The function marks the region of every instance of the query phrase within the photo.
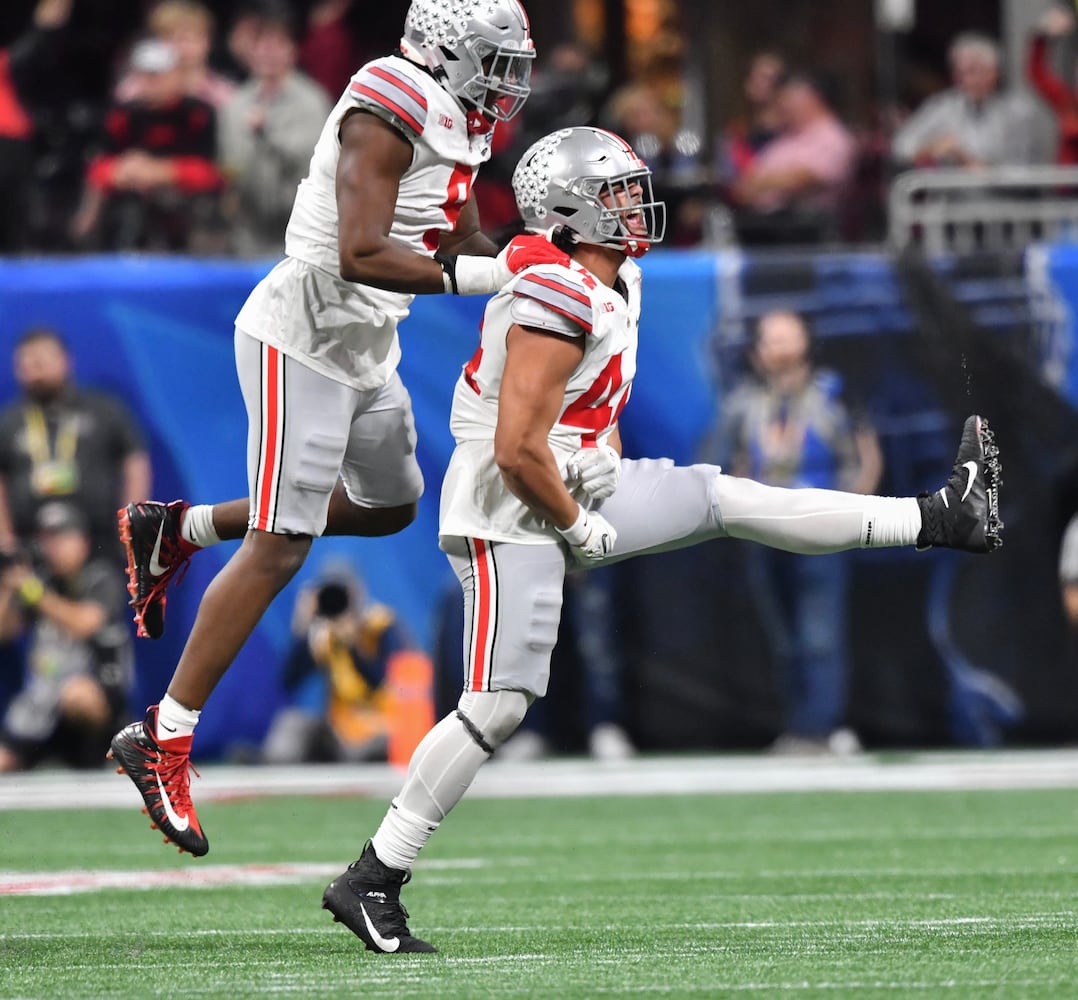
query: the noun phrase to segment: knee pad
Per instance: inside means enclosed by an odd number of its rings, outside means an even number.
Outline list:
[[[457,715],[475,742],[488,753],[492,753],[513,734],[523,719],[534,697],[522,691],[503,690],[491,692],[464,692],[459,700]]]

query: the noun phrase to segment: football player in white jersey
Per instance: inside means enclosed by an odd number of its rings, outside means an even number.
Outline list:
[[[152,821],[179,849],[203,856],[209,847],[190,800],[188,772],[193,730],[205,702],[271,602],[302,565],[314,537],[324,534],[385,535],[411,523],[423,488],[410,398],[396,371],[400,353],[397,329],[416,293],[490,294],[530,262],[568,258],[542,237],[522,235],[501,252],[481,233],[471,186],[477,170],[490,156],[492,129],[516,114],[527,97],[534,50],[526,13],[518,0],[412,0],[399,54],[374,60],[357,71],[324,125],[286,229],[286,257],[256,286],[236,319],[235,350],[238,376],[248,414],[248,498],[211,507],[144,502],[118,512],[129,561],[129,586],[140,632],[154,636],[162,631],[166,585],[195,549],[223,538],[243,538],[243,544],[209,586],[165,697],[113,739],[110,754],[141,791]]]
[[[863,546],[944,546],[987,553],[1001,544],[998,496],[1000,465],[993,437],[981,417],[967,419],[955,469],[942,490],[916,498],[884,498],[813,489],[779,489],[722,474],[716,465],[676,466],[668,460],[621,460],[616,426],[634,375],[642,273],[634,260],[662,237],[664,209],[652,199],[650,171],[622,139],[601,129],[560,129],[526,151],[512,182],[522,217],[534,232],[558,227],[551,238],[570,252],[570,263],[535,265],[513,278],[487,306],[478,349],[457,383],[450,422],[457,444],[443,482],[439,540],[463,587],[465,601],[464,690],[456,711],[439,722],[416,748],[402,788],[360,858],[326,888],[322,904],[376,952],[431,951],[433,946],[411,934],[398,896],[419,851],[470,785],[481,766],[516,729],[533,700],[546,692],[551,653],[557,637],[565,571],[723,537],[736,537],[798,552],[821,553]]]

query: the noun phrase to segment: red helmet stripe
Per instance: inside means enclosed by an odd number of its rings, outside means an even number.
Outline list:
[[[527,13],[520,0],[515,0],[516,5],[519,10],[524,22],[525,30],[530,34],[530,22]]]
[[[593,130],[611,138],[618,142],[624,151],[632,152],[632,149],[624,139],[618,135],[610,131],[600,128],[596,128]]]

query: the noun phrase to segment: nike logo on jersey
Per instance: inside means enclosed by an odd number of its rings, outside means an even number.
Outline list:
[[[961,497],[960,502],[964,502],[970,493],[978,472],[978,466],[976,462],[971,460],[964,463],[963,468],[966,469],[968,477],[966,487]]]
[[[166,572],[167,567],[161,564],[159,560],[164,528],[165,527],[164,520],[162,520],[151,555],[148,568],[150,574],[156,577],[161,575]]]
[[[388,953],[393,953],[397,951],[400,945],[400,939],[396,937],[390,938],[383,937],[374,926],[362,902],[360,906],[366,927],[371,937],[373,943],[382,951]]]
[[[182,832],[187,830],[189,826],[189,820],[186,816],[181,818],[175,811],[162,784],[159,774],[156,777],[161,799],[166,815],[176,832]]]

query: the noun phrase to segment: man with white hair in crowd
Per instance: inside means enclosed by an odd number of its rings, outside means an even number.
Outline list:
[[[949,46],[949,57],[953,86],[926,100],[893,135],[892,155],[898,166],[934,167],[967,167],[1051,163],[1055,148],[1054,125],[1031,95],[1001,87],[1001,53],[996,41],[984,34],[969,32],[958,35]]]

